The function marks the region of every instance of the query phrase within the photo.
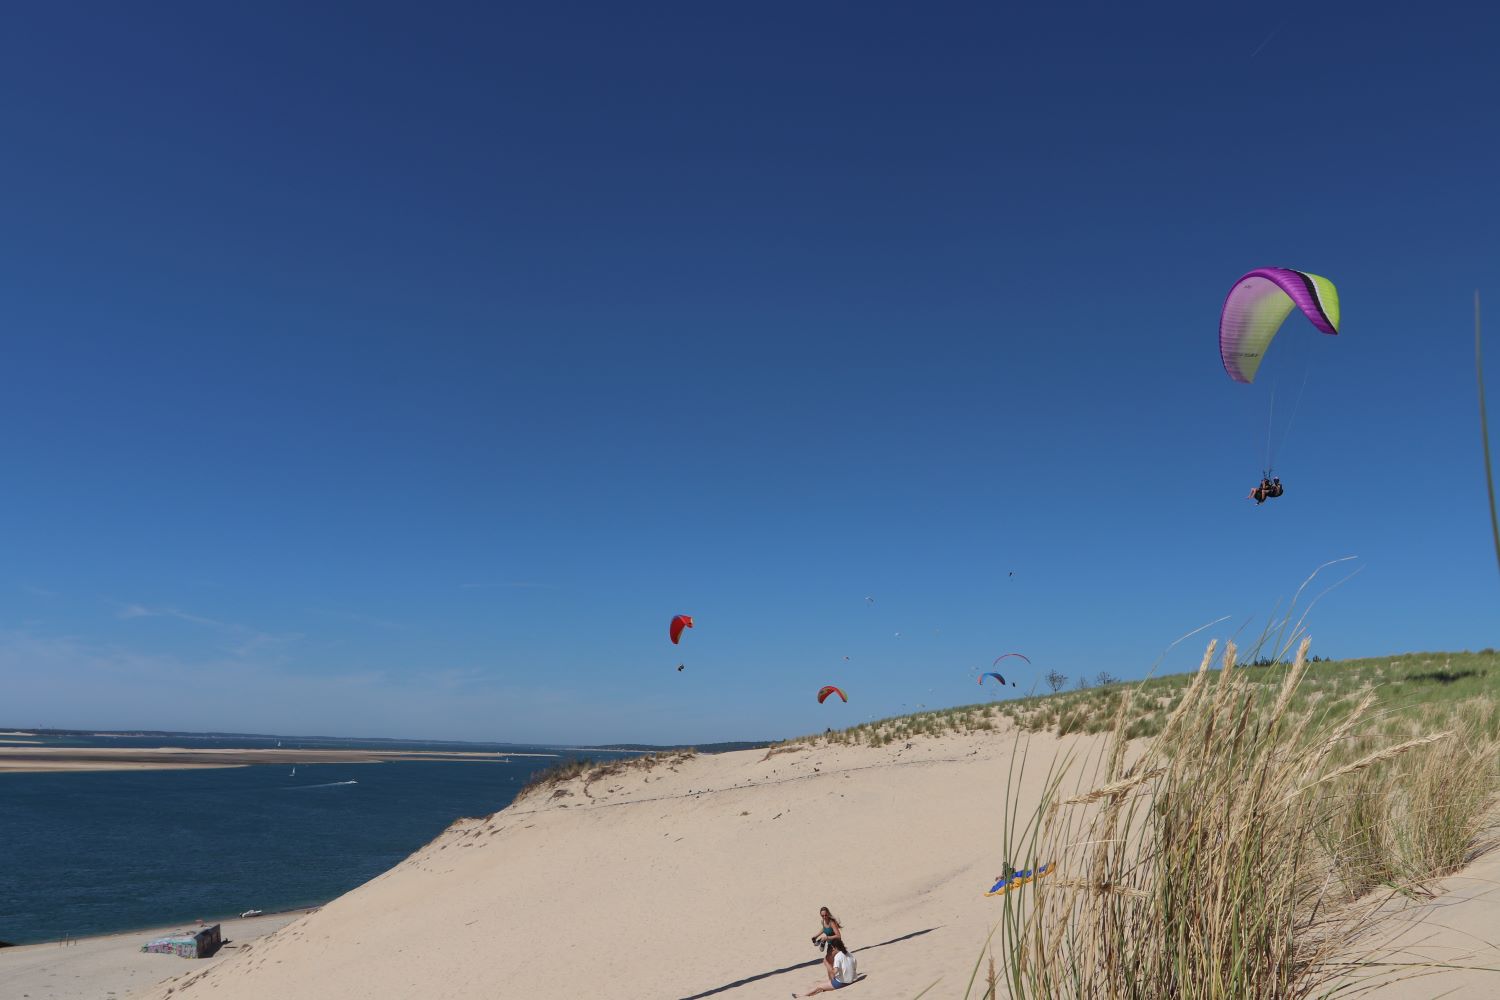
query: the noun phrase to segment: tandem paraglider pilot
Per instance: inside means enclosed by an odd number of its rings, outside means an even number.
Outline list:
[[[1267,499],[1279,497],[1283,494],[1283,488],[1280,479],[1275,477],[1267,478],[1263,477],[1261,483],[1251,491],[1247,498],[1253,499],[1258,506]]]

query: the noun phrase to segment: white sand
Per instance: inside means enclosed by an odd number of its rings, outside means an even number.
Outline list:
[[[1368,995],[1376,1000],[1428,1000],[1437,996],[1450,1000],[1493,1000],[1500,995],[1500,854],[1489,854],[1456,875],[1431,886],[1438,896],[1415,905],[1387,908],[1398,910],[1394,917],[1374,930],[1365,946],[1377,949],[1376,960],[1394,964],[1368,970],[1366,982],[1385,981]],[[1413,977],[1394,982],[1391,977]]]
[[[558,798],[529,798],[487,820],[463,821],[399,866],[229,960],[174,984],[176,993],[226,1000],[334,1000],[476,998],[785,998],[825,980],[810,937],[818,931],[818,908],[826,903],[842,921],[864,978],[851,988],[856,999],[911,998],[938,979],[937,996],[960,996],[999,906],[983,894],[1005,862],[998,849],[1012,736],[978,733],[872,748],[827,746],[765,758],[764,750],[699,757],[671,769],[633,770]],[[1033,737],[1023,796],[1036,802],[1047,762],[1059,746],[1098,746],[1097,738]],[[161,988],[140,996],[167,997]]]
[[[54,943],[0,949],[0,996],[7,1000],[96,1000],[125,995],[128,991],[141,989],[183,973],[185,967],[204,968],[224,962],[240,948],[300,918],[310,910],[252,918],[221,921],[221,933],[228,943],[213,958],[192,961],[175,956],[143,953],[138,949],[149,941],[189,926],[179,925],[121,934],[78,939],[66,945]]]

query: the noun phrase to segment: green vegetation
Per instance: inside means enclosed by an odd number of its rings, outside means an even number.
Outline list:
[[[1500,654],[1490,648],[1476,653],[1413,653],[1387,657],[1308,663],[1287,711],[1296,716],[1314,710],[1334,721],[1352,711],[1369,687],[1377,695],[1372,711],[1389,723],[1388,736],[1400,731],[1416,732],[1447,717],[1459,705],[1477,697],[1500,695]],[[1121,703],[1128,693],[1133,706],[1126,723],[1129,738],[1156,736],[1188,690],[1194,675],[1185,674],[1002,703],[1001,713],[1027,731],[1050,730],[1063,735],[1074,732],[1097,733],[1111,731]],[[1257,711],[1267,709],[1279,695],[1289,667],[1285,663],[1243,668],[1242,676],[1255,698]]]
[[[1487,848],[1500,779],[1497,775],[1496,705],[1489,688],[1495,653],[1408,656],[1350,663],[1308,664],[1305,641],[1292,665],[1267,668],[1240,668],[1231,644],[1217,673],[1209,670],[1213,646],[1192,678],[1165,678],[1108,692],[1059,696],[1055,714],[1034,707],[1017,731],[1003,835],[1006,857],[1054,865],[1055,874],[1002,897],[991,949],[1011,996],[1018,998],[1153,997],[1258,997],[1297,1000],[1354,988],[1394,966],[1348,952],[1360,929],[1368,929],[1391,892],[1420,895],[1428,882],[1461,868]],[[1100,759],[1053,764],[1040,807],[1023,814],[1016,790],[1025,767],[1026,727],[1091,725],[1112,705],[1108,747]],[[1141,718],[1150,718],[1148,739],[1132,742],[1132,730]]]
[[[1123,699],[1130,698],[1131,711],[1125,721],[1127,739],[1157,736],[1194,681],[1195,674],[1179,674],[1133,682],[1109,680],[1106,684],[1052,694],[926,711],[865,723],[828,733],[804,735],[773,745],[783,747],[823,741],[835,744],[881,746],[925,736],[963,734],[1008,728],[1007,722],[1029,732],[1048,731],[1059,734],[1112,732]],[[1307,662],[1287,710],[1295,716],[1312,711],[1333,722],[1349,714],[1370,688],[1376,692],[1370,715],[1380,720],[1381,736],[1418,732],[1440,724],[1462,705],[1481,697],[1500,698],[1500,653],[1487,648],[1478,652],[1418,653],[1350,660]],[[1255,697],[1255,709],[1266,710],[1279,694],[1290,666],[1284,662],[1243,667],[1240,675]],[[1500,719],[1491,719],[1487,735],[1500,738]]]

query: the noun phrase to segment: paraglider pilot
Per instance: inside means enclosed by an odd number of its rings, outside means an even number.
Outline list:
[[[1263,477],[1262,482],[1249,493],[1248,498],[1254,499],[1258,506],[1267,499],[1279,497],[1283,494],[1283,488],[1279,477]]]

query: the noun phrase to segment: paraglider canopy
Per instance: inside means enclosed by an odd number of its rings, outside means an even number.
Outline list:
[[[1030,664],[1031,662],[1028,657],[1023,654],[1016,652],[1007,652],[1009,653],[1002,654],[994,660],[992,665],[997,665],[1004,659],[1012,656],[1017,657]]]
[[[839,687],[828,685],[820,689],[817,696],[817,700],[821,704],[827,699],[830,694],[836,694],[846,704],[848,700],[846,695]]]
[[[693,617],[680,614],[673,617],[669,626],[669,634],[673,644],[678,644],[684,628],[694,628]]]
[[[984,677],[993,677],[999,681],[1003,685],[1007,684],[1006,680],[1001,674],[994,672],[988,672],[981,675],[978,682],[982,687]]]
[[[1233,380],[1247,384],[1253,382],[1269,345],[1295,305],[1321,333],[1337,335],[1340,319],[1338,291],[1332,282],[1320,276],[1287,268],[1255,268],[1237,280],[1227,294],[1220,317],[1220,352],[1224,368]]]

